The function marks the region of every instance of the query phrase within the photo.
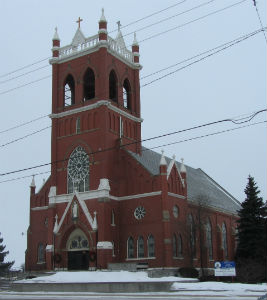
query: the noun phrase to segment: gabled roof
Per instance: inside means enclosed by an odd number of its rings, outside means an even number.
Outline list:
[[[207,200],[207,206],[213,207],[222,210],[227,211],[231,213],[236,213],[240,208],[240,204],[238,200],[237,200],[209,176],[205,172],[199,168],[196,169],[186,165],[187,175],[187,182],[188,200],[197,203],[199,202],[199,197],[202,196]],[[161,157],[162,156],[158,153],[143,147],[142,148],[141,156],[128,150],[128,153],[142,165],[152,175],[159,175],[159,165]],[[181,163],[176,161],[175,163],[180,171]],[[171,158],[165,157],[168,165],[171,161]]]

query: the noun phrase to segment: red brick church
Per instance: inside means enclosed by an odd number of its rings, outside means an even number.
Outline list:
[[[30,222],[27,234],[26,270],[89,270],[97,268],[107,268],[111,265],[133,263],[145,265],[151,268],[177,268],[189,266],[213,268],[214,261],[233,260],[235,245],[235,222],[240,204],[232,196],[202,170],[189,167],[171,158],[142,147],[141,138],[141,125],[139,72],[141,68],[139,61],[139,45],[134,35],[131,51],[127,49],[119,26],[116,39],[111,38],[107,32],[107,21],[102,10],[98,34],[86,38],[80,28],[80,23],[71,44],[61,47],[57,29],[53,38],[52,58],[50,62],[52,66],[52,114],[51,175],[38,192],[33,178],[30,188]]]

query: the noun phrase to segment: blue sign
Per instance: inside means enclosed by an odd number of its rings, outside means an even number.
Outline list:
[[[215,276],[236,276],[235,266],[235,262],[233,261],[228,261],[220,262],[216,261],[214,265],[215,271]]]

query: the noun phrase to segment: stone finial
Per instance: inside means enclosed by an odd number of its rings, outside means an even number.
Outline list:
[[[104,8],[102,8],[102,12],[99,22],[107,22],[104,14]]]
[[[117,23],[118,27],[118,31],[120,31],[121,26],[122,26],[119,20]]]
[[[55,27],[55,32],[53,38],[53,40],[57,40],[60,41],[60,39],[57,31],[57,27]]]
[[[133,46],[138,46],[139,45],[136,37],[136,32],[134,32],[134,39],[132,45]]]
[[[167,164],[164,154],[164,150],[160,151],[162,152],[160,163],[160,165],[167,165]]]
[[[98,212],[94,211],[94,217],[93,222],[93,226],[92,226],[94,230],[97,230],[98,229],[97,218],[97,213]]]
[[[185,159],[181,158],[181,163],[180,172],[182,173],[186,173],[186,168],[184,164],[184,160]]]
[[[35,188],[36,187],[35,182],[34,176],[33,174],[32,181],[30,187],[34,187]]]

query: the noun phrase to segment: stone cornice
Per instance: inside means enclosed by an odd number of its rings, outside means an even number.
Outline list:
[[[54,119],[60,118],[71,115],[86,111],[92,110],[97,108],[101,106],[106,106],[111,110],[127,118],[140,123],[144,120],[141,118],[136,117],[121,109],[113,105],[112,104],[109,100],[99,100],[99,101],[93,104],[89,105],[85,105],[81,107],[55,114],[51,114],[48,116],[52,119],[56,118]]]

